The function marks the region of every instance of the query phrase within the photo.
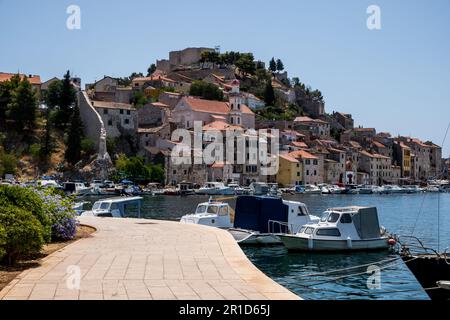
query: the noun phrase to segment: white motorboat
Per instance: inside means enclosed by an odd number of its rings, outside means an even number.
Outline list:
[[[289,250],[296,251],[340,251],[363,250],[388,249],[392,244],[389,236],[384,229],[380,227],[378,218],[377,209],[374,207],[345,207],[341,208],[334,208],[326,210],[322,216],[319,222],[305,224],[296,234],[284,234],[279,236],[285,246]]]
[[[164,189],[162,188],[160,183],[148,183],[146,187],[143,190],[143,194],[154,195],[152,196],[160,195],[164,195]]]
[[[307,194],[322,194],[322,190],[317,186],[313,185],[306,185],[304,188],[304,193]]]
[[[81,196],[91,195],[92,193],[93,188],[89,186],[89,187],[84,184],[85,183],[77,182],[64,182],[63,185],[64,191],[68,194],[72,195]]]
[[[90,202],[83,201],[85,202],[77,202],[73,204],[72,208],[75,212],[77,215],[81,215],[83,212],[87,211],[86,206],[90,204]]]
[[[51,179],[42,179],[37,182],[37,185],[44,188],[61,188],[61,184],[60,186],[55,180]]]
[[[239,185],[240,184],[234,183],[228,183],[228,187],[232,189],[233,190],[235,195],[242,195],[246,193],[246,190]]]
[[[271,189],[271,188],[267,183],[261,182],[254,182],[250,184],[251,194],[257,196],[263,195],[267,195],[270,193]]]
[[[373,194],[375,189],[375,187],[370,185],[364,185],[359,188],[359,194]]]
[[[119,218],[131,218],[129,217],[137,218],[141,218],[141,207],[142,197],[114,197],[100,200],[94,203],[92,210],[82,212],[82,216],[110,217]]]
[[[382,189],[381,193],[386,194],[394,194],[403,193],[405,192],[403,188],[402,188],[397,185],[386,185],[382,187]]]
[[[213,195],[234,195],[234,191],[231,187],[226,187],[223,182],[207,182],[205,186],[197,190],[196,194]]]
[[[242,196],[237,198],[235,211],[227,203],[211,199],[207,202],[199,204],[194,214],[190,214],[183,216],[180,220],[181,223],[189,223],[221,228],[228,230],[239,244],[248,245],[275,244],[282,244],[277,234],[282,233],[297,232],[303,224],[320,221],[318,217],[310,216],[306,205],[300,202],[290,201],[284,201],[280,198],[247,196]]]

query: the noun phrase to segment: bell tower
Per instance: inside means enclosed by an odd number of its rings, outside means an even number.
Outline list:
[[[242,102],[242,97],[240,91],[240,82],[237,80],[233,80],[231,84],[232,89],[229,95],[229,99],[230,111],[229,118],[230,124],[235,125],[241,126],[242,124],[242,113],[241,108],[243,101]]]

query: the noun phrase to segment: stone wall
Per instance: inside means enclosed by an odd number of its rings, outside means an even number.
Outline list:
[[[100,116],[92,105],[85,91],[78,92],[78,100],[81,118],[83,122],[85,136],[95,141],[97,149],[98,151],[102,131],[102,127],[104,130],[104,125]]]

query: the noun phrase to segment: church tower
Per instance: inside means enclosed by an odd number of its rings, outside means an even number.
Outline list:
[[[230,107],[229,120],[230,124],[235,125],[242,126],[242,114],[241,107],[243,103],[242,94],[241,96],[240,89],[240,82],[237,80],[233,80],[231,84],[232,89],[229,95],[229,103]]]

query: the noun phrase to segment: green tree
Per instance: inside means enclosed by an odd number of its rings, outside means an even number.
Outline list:
[[[155,165],[151,165],[151,180],[152,182],[156,182],[163,183],[165,179],[165,175],[164,168],[159,164]]]
[[[156,70],[157,68],[155,64],[151,64],[149,68],[147,70],[147,77],[151,76]]]
[[[17,169],[18,164],[18,160],[17,159],[13,154],[5,153],[1,151],[0,152],[0,177],[1,177],[5,174],[15,174]]]
[[[264,92],[264,100],[267,106],[273,106],[275,102],[275,94],[274,89],[270,80],[266,84]]]
[[[132,101],[131,101],[133,105],[137,108],[139,108],[143,106],[148,103],[148,100],[144,93],[140,91],[138,91],[133,94]]]
[[[190,95],[194,96],[198,96],[208,100],[213,100],[222,101],[223,99],[223,93],[218,86],[215,85],[201,80],[197,81],[194,81],[191,86],[190,91]]]
[[[95,141],[89,138],[85,138],[81,140],[81,149],[83,153],[89,156],[95,153]]]
[[[269,63],[269,69],[272,73],[276,72],[277,68],[277,64],[274,57],[273,56]]]
[[[11,101],[9,105],[9,117],[15,121],[16,127],[19,130],[23,130],[25,127],[29,129],[34,129],[36,125],[37,113],[38,100],[36,96],[35,92],[27,78],[25,77],[23,81],[21,81],[18,87],[13,91]]]
[[[45,92],[44,97],[44,101],[47,107],[51,109],[53,109],[59,106],[61,102],[61,97],[63,82],[60,80],[56,80],[50,84],[47,91]]]
[[[151,169],[145,165],[143,157],[133,157],[129,158],[122,154],[116,161],[116,168],[120,175],[125,178],[137,181],[149,180],[151,176]]]
[[[72,84],[69,69],[64,76],[64,78],[62,81],[59,100],[59,112],[58,121],[57,125],[62,128],[66,128],[66,127],[72,116],[72,112],[76,101],[76,92]]]
[[[242,54],[235,64],[238,69],[245,75],[251,75],[255,74],[256,68],[254,57],[252,53],[248,53],[246,54]]]
[[[0,121],[1,127],[0,131],[4,131],[1,129],[5,128],[5,123],[9,114],[9,106],[11,102],[13,93],[19,85],[20,81],[20,77],[16,74],[9,80],[0,83]]]
[[[280,72],[284,70],[284,66],[283,62],[279,59],[277,59],[276,64],[276,70]]]
[[[81,160],[81,153],[82,149],[81,146],[81,142],[83,138],[83,125],[81,120],[78,106],[75,106],[73,113],[71,122],[68,133],[67,146],[65,153],[65,158],[70,164],[74,165]]]
[[[300,84],[300,79],[298,77],[294,77],[293,76],[292,81],[294,88],[295,86],[299,86]]]

